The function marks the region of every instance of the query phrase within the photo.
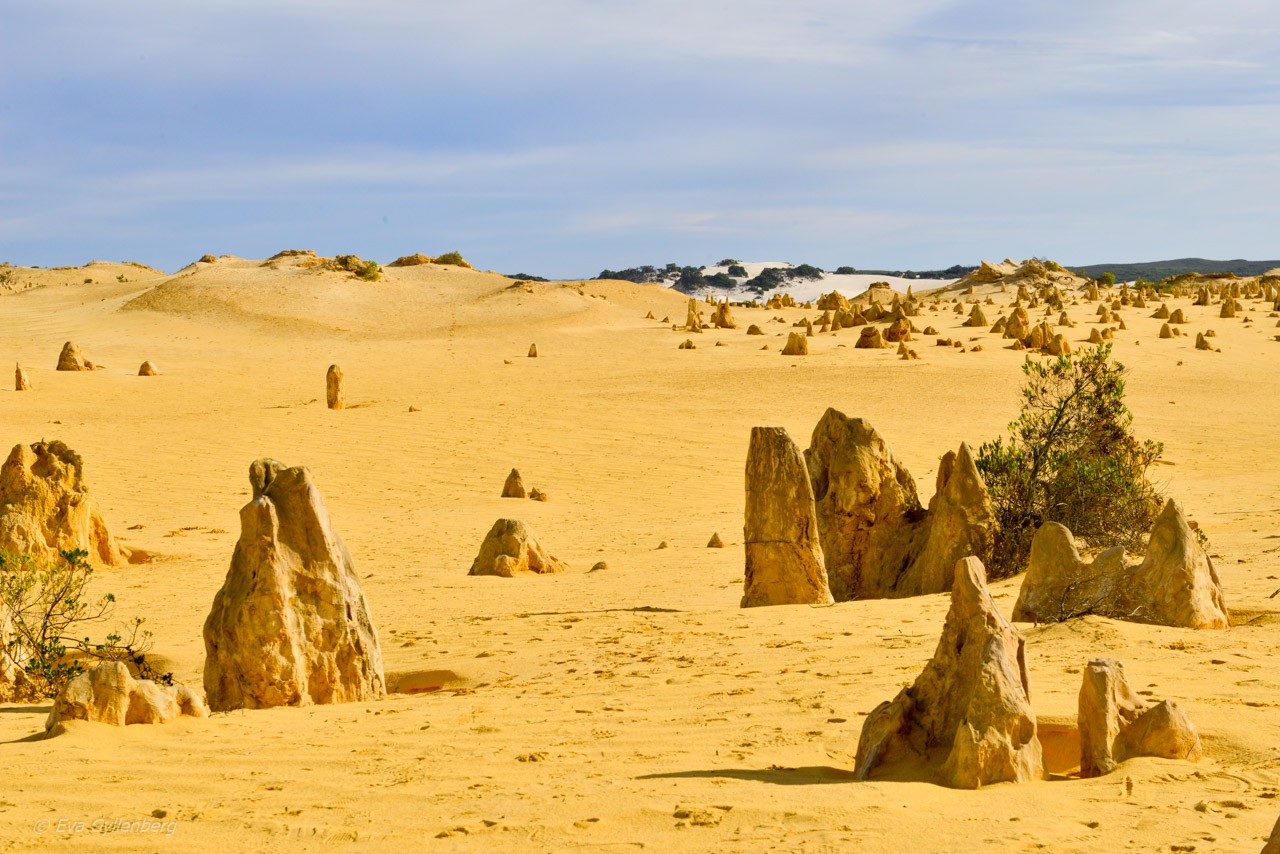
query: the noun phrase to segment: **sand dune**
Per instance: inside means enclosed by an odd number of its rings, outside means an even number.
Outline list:
[[[1280,812],[1280,598],[1280,476],[1273,443],[1280,410],[1279,344],[1268,304],[1245,300],[1246,323],[1181,299],[1191,336],[1161,341],[1151,310],[1126,309],[1115,353],[1132,371],[1127,391],[1138,434],[1166,442],[1161,484],[1207,532],[1236,626],[1199,632],[1089,617],[1025,631],[1050,781],[958,792],[919,782],[853,782],[853,756],[864,716],[914,678],[935,648],[949,596],[742,609],[743,468],[751,426],[782,425],[801,443],[829,405],[873,422],[929,496],[942,452],[995,437],[1016,414],[1024,355],[945,308],[917,319],[982,351],[919,345],[920,361],[854,348],[857,329],[809,338],[809,357],[778,355],[792,323],[817,311],[734,308],[738,330],[705,330],[693,351],[675,349],[687,336],[643,315],[683,320],[686,297],[659,287],[610,282],[516,284],[495,274],[432,265],[387,269],[379,283],[287,264],[227,258],[167,276],[119,265],[21,273],[33,286],[0,296],[6,334],[0,355],[27,368],[34,390],[0,393],[5,446],[58,437],[80,453],[103,513],[126,544],[158,555],[149,563],[98,571],[94,589],[116,593],[120,615],[143,615],[176,678],[198,688],[204,655],[200,628],[229,566],[251,461],[265,455],[309,468],[352,555],[380,635],[391,696],[379,702],[242,712],[125,729],[73,721],[65,736],[39,740],[48,706],[0,706],[0,738],[9,780],[0,832],[12,851],[54,845],[107,850],[310,850],[357,843],[382,850],[429,842],[443,850],[604,849],[946,851],[1258,851]],[[1136,689],[1179,702],[1199,728],[1207,756],[1198,764],[1140,757],[1099,779],[1073,779],[1072,728],[1084,662],[1099,654],[1122,658]],[[468,567],[495,518],[522,518],[570,571],[546,577],[467,577]],[[60,831],[57,822],[155,821],[158,835]],[[511,467],[551,496],[547,503],[498,497]],[[52,370],[67,339],[107,369],[77,374]],[[335,362],[344,370],[347,410],[325,409],[325,369]],[[1083,347],[1094,305],[1078,305],[1067,337]],[[995,603],[1010,615],[1020,579],[993,584]],[[1195,351],[1193,333],[1213,328],[1216,352]],[[144,358],[161,366],[158,377],[135,376]],[[716,531],[729,548],[705,548]]]

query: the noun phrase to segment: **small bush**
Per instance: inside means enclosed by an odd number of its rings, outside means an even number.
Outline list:
[[[381,268],[375,261],[368,261],[355,272],[356,277],[366,281],[378,281],[381,277]]]
[[[728,265],[727,275],[736,278],[748,278],[749,275],[745,268],[740,264],[737,263]]]
[[[1163,451],[1163,444],[1135,439],[1130,431],[1132,415],[1124,404],[1124,366],[1112,360],[1110,344],[1084,350],[1076,358],[1065,356],[1043,362],[1026,362],[1022,409],[1017,420],[1010,424],[1010,438],[982,444],[976,461],[990,492],[1000,526],[993,561],[992,578],[1010,577],[1025,568],[1033,535],[1044,521],[1064,523],[1087,547],[1120,545],[1136,550],[1159,512],[1162,500],[1145,475]]]
[[[431,263],[442,265],[447,265],[456,266],[473,269],[472,265],[464,259],[458,251],[451,251],[436,257]]]
[[[169,684],[172,680],[171,674],[154,672],[145,656],[152,636],[141,628],[144,620],[137,618],[123,628],[107,634],[100,643],[80,634],[87,625],[107,621],[114,611],[115,599],[109,592],[96,599],[87,599],[87,587],[93,571],[83,550],[62,551],[60,561],[43,561],[26,554],[0,554],[0,622],[8,622],[0,653],[25,676],[18,690],[23,699],[55,696],[72,677],[84,671],[84,661],[123,661],[131,664],[139,676]]]
[[[1112,272],[1107,271],[1099,275],[1096,281],[1100,285],[1106,287],[1111,287],[1115,285],[1116,281],[1116,275]]]

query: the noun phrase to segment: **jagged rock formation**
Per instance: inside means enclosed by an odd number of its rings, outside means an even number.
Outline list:
[[[830,604],[833,600],[828,586],[814,509],[814,495],[804,459],[783,427],[756,427],[752,430],[745,472],[746,499],[744,531],[745,567],[743,607],[791,604]]]
[[[50,560],[58,559],[59,551],[81,549],[87,552],[91,562],[107,565],[126,563],[131,552],[116,543],[84,481],[82,458],[60,441],[16,445],[0,470],[0,549]]]
[[[1123,548],[1117,546],[1099,553],[1092,562],[1082,559],[1070,531],[1058,523],[1044,523],[1033,538],[1030,560],[1013,614],[1015,621],[1058,622],[1089,613],[1129,621],[1200,629],[1225,628],[1230,624],[1220,584],[1211,560],[1200,546],[1176,502],[1170,499],[1151,530],[1147,557],[1139,564],[1127,564]]]
[[[795,356],[808,355],[808,347],[807,338],[801,334],[793,332],[788,334],[788,339],[782,351],[782,355],[787,356]]]
[[[15,364],[15,391],[27,391],[32,389],[30,381],[26,373],[23,369],[20,364]]]
[[[716,328],[733,329],[737,328],[737,324],[732,314],[728,299],[726,297],[716,308],[713,314],[712,323]]]
[[[688,331],[692,332],[701,333],[703,321],[700,308],[696,299],[691,297],[688,301],[687,317],[685,327]]]
[[[63,721],[76,719],[121,726],[136,724],[166,723],[181,716],[208,717],[203,701],[186,685],[163,686],[149,680],[135,680],[124,663],[116,661],[100,664],[70,679],[55,699],[45,725],[46,731],[59,732]]]
[[[75,343],[68,341],[64,345],[60,353],[56,370],[61,371],[89,371],[95,368],[94,364],[84,357],[80,347]]]
[[[345,408],[344,391],[343,387],[344,377],[342,370],[337,364],[329,365],[326,376],[326,397],[327,407],[331,410],[340,410]]]
[[[138,376],[157,376],[159,373],[157,366],[149,360],[145,360],[141,365],[138,372]]]
[[[1142,756],[1198,761],[1203,754],[1197,731],[1183,711],[1170,700],[1150,706],[1133,692],[1127,680],[1122,663],[1113,659],[1099,658],[1090,660],[1086,666],[1079,696],[1078,726],[1081,750],[1080,777],[1087,778],[1107,774],[1127,758]]]
[[[519,471],[514,467],[507,477],[502,490],[501,498],[517,498],[522,499],[526,497],[526,491]]]
[[[254,498],[240,510],[241,531],[224,584],[216,595],[203,629],[206,652],[204,686],[211,711],[348,702],[373,699],[386,695],[380,645],[350,554],[331,524],[322,497],[305,466],[287,468],[276,460],[260,459],[249,467]]]
[[[1027,782],[1044,778],[1042,751],[1037,735],[1037,721],[1030,703],[1030,683],[1023,636],[1007,622],[990,598],[982,562],[969,556],[956,564],[951,603],[935,654],[912,685],[872,711],[864,723],[858,745],[855,774],[860,781],[879,771],[889,777],[900,767],[912,771],[923,765],[938,783],[956,788],[976,788],[998,782]]]
[[[817,521],[831,590],[837,601],[866,598],[893,598],[946,591],[957,559],[969,555],[990,556],[997,524],[986,489],[967,445],[944,456],[938,472],[937,491],[927,511],[921,506],[911,474],[900,464],[883,438],[866,422],[829,408],[816,426],[805,458],[815,494]]]
[[[549,501],[549,495],[540,488],[534,487],[529,492],[528,498],[535,501],[544,502]]]
[[[510,577],[520,574],[551,574],[563,572],[568,568],[566,564],[547,553],[524,523],[513,519],[498,519],[486,536],[468,574],[472,576],[487,575]]]

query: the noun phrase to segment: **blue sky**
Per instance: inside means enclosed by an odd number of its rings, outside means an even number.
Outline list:
[[[459,250],[483,268],[569,278],[644,263],[709,264],[725,257],[902,270],[1037,255],[1077,264],[1189,256],[1280,258],[1280,8],[1270,2],[1037,2],[674,0],[473,0],[469,2],[240,0],[120,3],[0,0],[0,262],[46,265],[129,259],[173,270],[206,253],[264,257],[286,247],[353,253],[385,262],[405,253]]]

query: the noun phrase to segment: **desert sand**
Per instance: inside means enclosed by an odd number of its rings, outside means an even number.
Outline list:
[[[915,678],[936,647],[950,595],[742,609],[744,463],[753,426],[783,426],[802,448],[828,406],[872,422],[930,497],[942,453],[995,438],[1016,415],[1025,355],[945,306],[914,319],[970,346],[966,352],[917,337],[918,361],[855,347],[857,328],[808,338],[809,356],[779,354],[793,323],[821,311],[734,307],[738,329],[704,329],[692,350],[676,349],[689,336],[654,318],[684,319],[687,298],[659,287],[615,282],[516,283],[495,274],[437,265],[387,269],[378,283],[313,268],[224,257],[170,275],[129,264],[14,272],[25,286],[0,295],[0,357],[25,368],[33,390],[0,392],[0,436],[9,444],[59,438],[84,457],[86,477],[115,536],[150,561],[97,570],[93,589],[116,594],[118,616],[144,616],[163,666],[199,692],[205,657],[200,630],[231,563],[251,462],[263,456],[308,467],[350,552],[381,641],[389,695],[379,701],[230,712],[127,728],[71,720],[61,736],[43,737],[50,704],[0,706],[6,789],[0,811],[3,850],[366,850],[995,851],[1259,851],[1280,812],[1280,598],[1280,470],[1274,434],[1280,419],[1280,350],[1270,304],[1244,299],[1243,321],[1179,298],[1191,335],[1161,340],[1154,306],[1124,309],[1114,352],[1131,369],[1127,398],[1138,434],[1167,445],[1157,478],[1208,536],[1234,625],[1224,630],[1177,629],[1089,617],[1041,627],[1022,622],[1048,781],[960,791],[914,781],[855,782],[853,758],[866,714]],[[1077,780],[1076,701],[1087,660],[1119,658],[1139,695],[1177,701],[1200,731],[1205,757],[1197,763],[1136,757],[1105,776]],[[524,520],[568,571],[546,576],[467,576],[486,531],[506,517]],[[54,372],[63,342],[75,341],[100,371]],[[1070,306],[1072,347],[1086,347],[1097,303]],[[550,500],[500,498],[511,468]],[[326,369],[343,370],[345,409],[326,408]],[[994,582],[993,601],[1010,617],[1022,579]],[[1013,293],[994,294],[988,318],[1007,311]],[[1211,329],[1215,351],[1196,351],[1195,333]],[[159,375],[136,375],[149,359]]]

